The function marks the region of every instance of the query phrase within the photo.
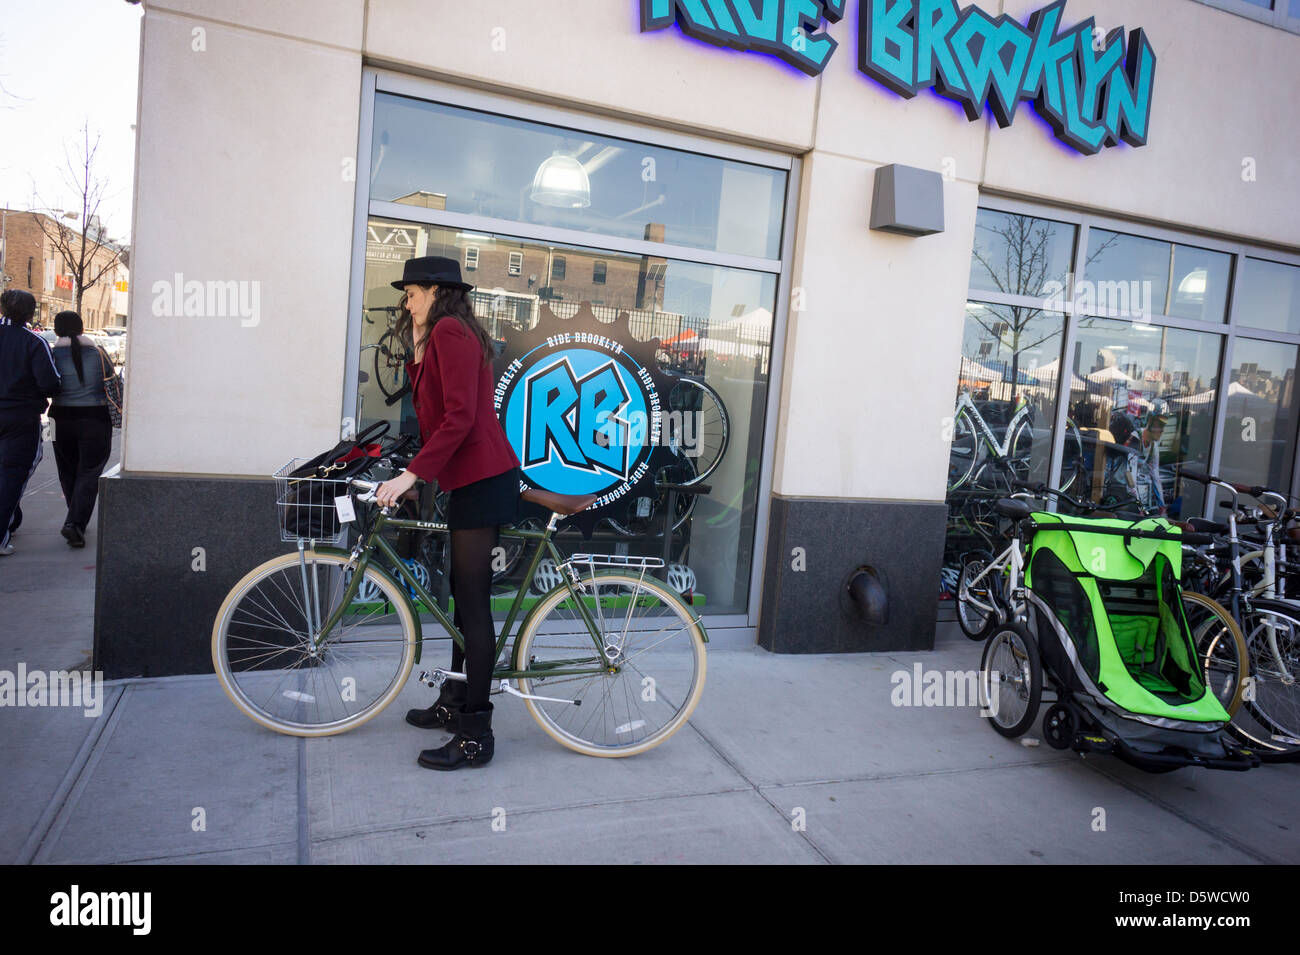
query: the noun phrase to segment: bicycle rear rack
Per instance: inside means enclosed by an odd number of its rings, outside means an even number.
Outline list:
[[[573,554],[568,559],[569,564],[581,564],[589,566],[606,566],[623,568],[642,569],[661,568],[665,566],[664,559],[657,557],[647,557],[624,555]]]

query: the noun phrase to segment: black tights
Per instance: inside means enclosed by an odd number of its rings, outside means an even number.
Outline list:
[[[450,538],[451,590],[455,605],[454,622],[465,638],[465,652],[453,643],[452,670],[467,673],[466,707],[471,710],[484,708],[488,702],[491,684],[491,673],[495,663],[496,632],[491,610],[492,552],[498,546],[499,528],[495,527],[451,530]]]

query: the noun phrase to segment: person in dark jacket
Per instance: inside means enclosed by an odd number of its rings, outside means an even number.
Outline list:
[[[60,391],[60,379],[50,348],[43,338],[27,328],[35,312],[35,298],[26,291],[11,289],[0,295],[0,557],[13,554],[12,533],[21,522],[20,501],[29,480],[42,458],[41,416],[48,406],[48,399]]]
[[[382,505],[393,505],[420,480],[437,482],[448,495],[447,522],[450,529],[451,587],[455,605],[455,622],[465,639],[465,651],[453,650],[452,669],[466,674],[466,681],[448,681],[433,707],[408,712],[407,721],[424,728],[449,729],[457,734],[443,747],[421,751],[418,761],[425,768],[444,770],[487,764],[494,752],[489,695],[497,638],[491,610],[492,551],[498,544],[499,526],[517,520],[520,494],[519,462],[497,418],[493,402],[492,339],[477,321],[456,260],[431,255],[406,261],[402,281],[391,283],[406,293],[396,330],[414,357],[407,367],[424,445],[405,471],[380,486],[375,496]]]
[[[68,509],[61,533],[72,548],[85,547],[84,533],[95,505],[99,479],[111,453],[112,431],[104,380],[113,370],[112,360],[85,335],[82,318],[75,311],[62,311],[55,316],[54,331],[59,336],[52,351],[61,380],[61,392],[54,397],[50,413],[55,422],[54,449],[60,482]]]

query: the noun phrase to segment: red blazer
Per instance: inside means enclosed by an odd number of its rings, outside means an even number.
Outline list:
[[[479,340],[455,317],[445,316],[433,323],[421,363],[408,362],[406,368],[412,387],[412,397],[421,432],[422,448],[409,465],[409,470],[426,481],[437,480],[442,490],[452,490],[507,471],[520,465],[493,408],[494,378],[490,363],[484,361]]]

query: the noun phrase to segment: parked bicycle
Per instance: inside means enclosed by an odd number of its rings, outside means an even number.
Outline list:
[[[289,735],[317,738],[353,729],[374,718],[399,695],[427,640],[416,600],[462,649],[465,641],[453,620],[382,536],[386,529],[403,528],[447,535],[444,523],[395,517],[372,503],[378,482],[353,477],[346,482],[346,493],[335,500],[336,481],[322,480],[323,502],[303,504],[311,496],[289,490],[297,459],[276,473],[279,507],[329,508],[313,518],[281,519],[282,537],[298,547],[251,570],[227,595],[213,624],[212,655],[219,682],[237,708],[262,726]],[[550,558],[559,573],[554,587],[534,599],[520,586],[501,625],[493,678],[497,692],[520,697],[541,728],[560,744],[585,755],[619,757],[641,753],[664,742],[686,723],[700,699],[704,685],[707,635],[695,608],[649,573],[663,562],[651,558],[559,553],[552,540],[559,521],[588,507],[594,499],[531,490],[522,497],[551,511],[543,529],[502,528],[502,538],[536,544],[524,579],[532,579],[541,559]],[[283,529],[348,523],[350,506],[363,505],[351,549],[296,536]],[[437,666],[420,674],[420,681],[434,687],[465,676]]]
[[[1296,512],[1287,508],[1287,495],[1258,485],[1250,487],[1184,467],[1180,476],[1223,490],[1230,498],[1220,504],[1228,512],[1225,523],[1195,517],[1186,523],[1197,531],[1215,535],[1215,543],[1199,551],[1188,581],[1227,608],[1244,636],[1249,677],[1241,710],[1231,725],[1234,733],[1271,759],[1300,759],[1300,602],[1276,597],[1277,554],[1283,534],[1296,517]],[[1256,527],[1260,554],[1268,555],[1259,568],[1262,577],[1252,584],[1243,573],[1243,527]],[[1245,508],[1240,503],[1242,493],[1262,501],[1258,508]]]
[[[967,486],[1012,489],[1015,481],[1027,481],[1030,476],[1034,436],[1032,409],[1025,397],[1020,398],[1000,440],[979,410],[969,391],[962,390],[954,414],[947,489],[951,491]],[[1084,474],[1083,438],[1073,420],[1067,419],[1060,485],[1067,492]]]

